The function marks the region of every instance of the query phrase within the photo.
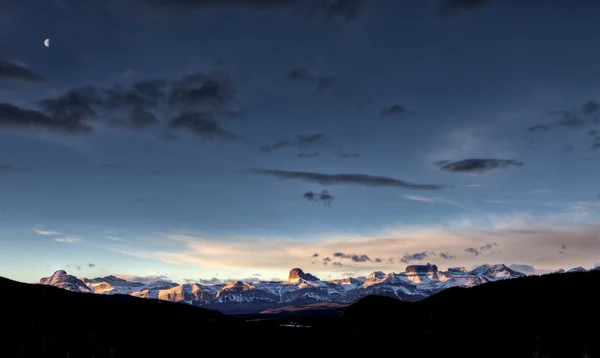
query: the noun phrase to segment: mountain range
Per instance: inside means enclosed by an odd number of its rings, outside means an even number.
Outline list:
[[[68,274],[63,270],[56,271],[52,276],[40,279],[40,283],[57,287],[71,291],[109,295],[119,294],[189,304],[228,313],[254,313],[277,309],[326,303],[345,305],[355,302],[369,295],[385,296],[411,302],[418,301],[451,287],[474,287],[488,282],[523,277],[528,275],[512,269],[503,264],[491,265],[483,265],[469,271],[462,267],[450,268],[446,271],[439,271],[437,265],[428,264],[424,265],[409,265],[403,273],[387,273],[376,271],[365,277],[350,277],[324,281],[298,268],[291,269],[287,281],[256,281],[252,282],[238,281],[207,285],[196,283],[179,284],[166,281],[157,281],[149,283],[133,282],[114,276],[89,279],[76,277]],[[585,272],[585,268],[579,267],[565,272]]]

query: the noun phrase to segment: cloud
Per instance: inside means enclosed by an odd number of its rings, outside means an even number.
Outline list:
[[[33,131],[43,131],[70,134],[90,133],[92,129],[78,120],[66,121],[58,119],[54,119],[41,111],[25,109],[8,103],[0,103],[0,129],[11,129]]]
[[[566,245],[561,245],[560,250],[559,248],[559,253],[562,254],[566,252],[567,250],[567,249]]]
[[[380,111],[380,115],[381,117],[394,119],[403,118],[410,114],[410,113],[405,107],[396,104],[385,108]]]
[[[0,128],[15,129],[30,131],[41,130],[53,132],[73,134],[83,134],[90,133],[99,128],[118,130],[142,131],[150,129],[162,136],[175,136],[172,132],[176,130],[184,130],[206,139],[235,139],[237,136],[224,128],[222,121],[231,117],[231,113],[240,113],[231,107],[234,103],[236,90],[232,80],[227,72],[217,71],[205,73],[200,72],[173,79],[147,79],[136,82],[128,87],[118,86],[107,88],[84,86],[70,89],[58,96],[41,100],[37,108],[27,109],[6,103],[0,104]]]
[[[490,0],[440,0],[438,7],[438,12],[441,14],[451,14],[455,13],[459,11],[469,11],[476,10],[480,9],[489,4]]]
[[[289,140],[281,140],[272,144],[260,147],[260,151],[264,153],[268,153],[273,151],[279,149],[286,147],[295,147],[299,149],[306,149],[311,147],[318,146],[328,143],[329,139],[325,135],[318,133],[314,134],[308,135],[297,135],[296,138]]]
[[[409,263],[413,261],[420,261],[436,255],[435,252],[416,252],[418,253],[409,254],[411,253],[407,253],[399,260],[404,263]]]
[[[315,253],[311,256],[314,258],[321,256],[317,253]]]
[[[161,6],[197,7],[203,8],[205,7],[222,6],[226,7],[231,6],[263,10],[270,10],[279,8],[292,6],[299,3],[301,0],[176,0],[167,2],[159,0],[142,0],[148,3],[154,3]]]
[[[331,185],[340,184],[379,187],[396,187],[412,189],[427,190],[436,190],[444,188],[444,186],[428,184],[418,184],[398,179],[388,177],[376,176],[365,174],[330,174],[309,172],[274,170],[258,168],[259,169],[251,169],[250,172],[257,174],[272,176],[284,179],[294,179],[317,183],[323,185]]]
[[[506,168],[510,166],[521,166],[525,163],[512,159],[465,159],[467,160],[453,161],[444,160],[435,162],[442,170],[459,173],[465,173],[469,172],[474,173],[481,173],[497,169]]]
[[[598,212],[600,212],[600,202],[594,201],[584,201],[580,202],[574,203],[569,204],[569,208],[574,212],[577,213],[586,214],[590,214]]]
[[[494,242],[490,244],[486,244],[480,247],[479,251],[481,252],[485,252],[485,251],[493,249],[494,247],[498,247],[499,245],[496,243]]]
[[[324,0],[308,2],[301,0],[175,0],[171,1],[155,0],[124,0],[123,2],[130,5],[141,6],[151,15],[155,18],[162,14],[162,21],[166,15],[175,20],[181,20],[181,17],[195,11],[199,11],[208,10],[216,8],[236,8],[263,12],[290,9],[296,9],[305,12],[310,9],[313,15],[323,16],[325,22],[330,23],[335,20],[344,22],[356,19],[360,16],[365,0]],[[246,11],[245,15],[252,14]]]
[[[337,18],[344,20],[352,20],[358,18],[365,4],[365,0],[334,0],[330,1],[330,5],[326,8],[325,13],[325,20],[329,22]]]
[[[365,262],[372,261],[370,257],[367,255],[346,254],[339,252],[337,252],[332,255],[335,257],[345,259],[349,259],[353,261],[354,262]]]
[[[447,260],[451,260],[456,258],[456,255],[452,254],[448,252],[441,252],[437,254],[439,257],[444,259]]]
[[[483,254],[475,255],[469,248],[479,253],[478,248],[496,241],[503,250],[495,254],[494,261],[500,263],[526,263],[540,270],[555,270],[561,267],[589,266],[598,261],[597,252],[599,226],[596,218],[582,218],[566,212],[552,214],[520,213],[497,214],[477,213],[462,217],[470,225],[456,225],[457,220],[441,221],[434,225],[389,227],[360,234],[342,231],[334,231],[305,237],[255,236],[206,237],[174,234],[165,234],[165,240],[160,247],[152,246],[139,242],[135,244],[121,244],[107,249],[120,253],[177,266],[195,267],[202,269],[246,270],[248,276],[257,270],[274,270],[285,276],[292,267],[305,267],[315,261],[317,270],[327,270],[332,264],[322,265],[323,261],[310,257],[315,253],[338,253],[350,258],[330,256],[331,262],[354,262],[351,257],[356,255],[362,270],[381,270],[389,266],[389,253],[398,252],[443,252],[454,253],[453,265],[467,267],[489,263],[489,256]],[[433,264],[444,265],[449,261],[438,254],[427,259]],[[565,237],[569,238],[569,255],[556,252],[564,243]],[[373,258],[384,258],[379,263]]]
[[[130,240],[129,240],[114,236],[107,236],[108,240],[120,242],[130,242]]]
[[[597,118],[595,117],[600,111],[600,105],[597,101],[589,100],[583,103],[578,107],[573,109],[553,112],[553,114],[557,114],[561,117],[557,121],[531,126],[527,129],[530,132],[536,132],[547,131],[553,129],[565,129],[580,128],[587,125],[597,123]]]
[[[80,238],[74,237],[65,237],[63,238],[55,238],[54,241],[61,243],[74,244],[78,243],[82,241]]]
[[[463,251],[473,254],[475,256],[479,256],[480,254],[479,250],[478,250],[474,248],[471,247],[467,248]]]
[[[83,268],[85,267],[90,268],[96,268],[96,265],[92,263],[88,263],[90,264],[82,265],[67,265],[67,267],[71,267],[74,268],[79,271]]]
[[[332,201],[334,200],[334,197],[326,190],[321,191],[323,192],[318,193],[312,192],[314,191],[309,191],[305,192],[302,196],[305,200],[312,201],[323,202],[326,206],[330,206]]]
[[[52,236],[61,235],[61,233],[59,232],[54,231],[50,231],[34,229],[35,232],[39,235],[48,236]]]
[[[25,82],[44,82],[46,79],[42,76],[37,74],[32,71],[27,67],[19,63],[12,62],[8,61],[0,60],[0,81],[5,80],[15,80]]]
[[[439,203],[452,205],[470,211],[473,210],[457,202],[437,197],[432,197],[417,195],[405,195],[404,198],[410,200],[425,203],[431,204],[432,203]]]
[[[222,128],[220,124],[215,121],[211,116],[206,113],[196,112],[185,112],[175,117],[170,120],[169,127],[175,129],[186,129],[203,138],[208,139],[217,139],[232,140],[237,138],[237,135]]]
[[[5,172],[10,172],[14,170],[14,167],[12,165],[8,164],[0,164],[0,173]]]
[[[288,71],[286,75],[286,79],[293,83],[302,84],[313,84],[318,91],[326,90],[331,87],[335,83],[335,79],[329,76],[323,75],[314,74],[310,72],[305,67],[299,66],[293,68]]]
[[[345,265],[340,262],[334,262],[333,261],[332,266],[340,268],[348,266],[349,265]]]

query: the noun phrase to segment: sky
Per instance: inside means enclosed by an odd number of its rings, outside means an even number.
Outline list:
[[[441,269],[503,263],[533,274],[581,266],[591,269],[600,263],[600,32],[597,25],[600,3],[590,1],[410,0],[102,0],[0,0],[0,276],[33,283],[61,268],[78,277],[122,275],[166,278],[180,283],[236,279],[285,279],[294,266],[324,279],[364,275],[372,271],[403,272],[407,265],[433,263]]]

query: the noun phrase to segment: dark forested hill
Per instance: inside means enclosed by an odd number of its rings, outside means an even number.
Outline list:
[[[169,356],[199,357],[215,355],[308,356],[374,354],[392,354],[396,357],[584,357],[598,357],[600,305],[596,290],[600,283],[600,271],[528,277],[491,283],[468,289],[452,288],[420,302],[408,303],[386,297],[370,296],[336,314],[302,312],[298,315],[264,315],[265,320],[247,322],[213,311],[187,305],[123,296],[108,296],[72,292],[49,286],[24,284],[0,278],[0,314],[5,332],[0,338],[0,357],[124,357]],[[290,327],[293,321],[297,325],[311,327]]]

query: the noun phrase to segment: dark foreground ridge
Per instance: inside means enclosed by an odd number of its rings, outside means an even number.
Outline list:
[[[386,297],[370,296],[342,310],[320,310],[314,314],[303,310],[296,315],[292,312],[264,314],[262,319],[244,320],[189,305],[118,295],[110,296],[71,292],[50,286],[25,284],[0,278],[0,313],[5,333],[0,336],[0,357],[118,357],[175,356],[196,357],[217,355],[303,356],[392,354],[397,357],[595,357],[599,355],[600,317],[597,288],[600,284],[600,272],[590,272],[534,276],[491,283],[468,289],[451,288],[422,301],[410,303]]]

